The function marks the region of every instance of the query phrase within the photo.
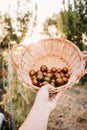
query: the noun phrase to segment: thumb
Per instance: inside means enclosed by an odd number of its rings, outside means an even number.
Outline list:
[[[60,92],[56,94],[55,98],[56,102],[59,100],[63,92]]]
[[[47,85],[42,86],[42,90],[43,89],[49,90],[55,88],[51,85],[49,84],[45,84]]]

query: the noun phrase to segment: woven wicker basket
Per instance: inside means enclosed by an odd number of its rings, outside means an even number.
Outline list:
[[[30,79],[29,73],[28,75],[29,70],[33,69],[38,70],[42,64],[47,65],[47,66],[49,69],[54,66],[58,68],[66,67],[64,66],[68,67],[70,75],[70,77],[67,84],[64,85],[57,88],[54,88],[49,91],[52,92],[58,92],[63,91],[71,87],[76,83],[78,83],[81,78],[82,77],[87,73],[87,69],[85,67],[87,56],[87,55],[82,53],[77,46],[73,44],[73,43],[69,41],[64,39],[52,38],[48,38],[37,42],[38,43],[33,43],[26,46],[22,45],[17,45],[13,47],[11,55],[12,59],[12,60],[16,66],[17,67],[18,77],[23,83],[24,84],[29,88],[29,87],[34,89],[35,90],[39,90],[39,87],[37,87],[33,85],[32,84],[31,77]]]

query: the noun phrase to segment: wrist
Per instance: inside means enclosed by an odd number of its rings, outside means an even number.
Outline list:
[[[42,104],[35,103],[33,106],[33,110],[40,114],[44,116],[49,117],[50,113],[49,109],[44,105]]]

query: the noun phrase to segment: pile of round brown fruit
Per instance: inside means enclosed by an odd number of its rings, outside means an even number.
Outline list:
[[[34,85],[40,87],[47,84],[48,83],[55,87],[58,87],[67,83],[69,78],[70,77],[69,72],[67,67],[63,67],[62,69],[60,68],[52,67],[51,69],[47,69],[49,68],[45,65],[41,65],[39,70],[36,71],[32,69],[32,70],[29,71],[29,74],[31,78],[33,86]]]

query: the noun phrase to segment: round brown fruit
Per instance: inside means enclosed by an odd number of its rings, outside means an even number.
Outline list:
[[[42,74],[38,74],[37,76],[37,80],[40,82],[44,81],[44,76]]]
[[[31,78],[32,80],[37,79],[36,75],[33,75]]]
[[[65,75],[62,71],[60,74],[60,75],[62,79]]]
[[[38,87],[40,87],[49,83],[53,86],[58,87],[67,83],[70,76],[69,71],[68,73],[68,68],[66,67],[61,68],[63,69],[59,68],[53,67],[50,69],[48,69],[46,65],[42,65],[39,67],[41,68],[36,71],[33,69],[29,71],[29,74],[31,78],[32,84]]]
[[[65,75],[68,71],[68,68],[67,67],[63,67],[62,70],[62,71]]]
[[[54,79],[60,78],[61,77],[60,73],[54,73]]]
[[[43,74],[42,71],[38,70],[37,69],[36,75]]]
[[[30,70],[29,73],[30,76],[32,76],[36,74],[36,71],[34,70]]]
[[[47,81],[49,84],[51,81],[51,79],[50,78],[46,76],[45,78],[44,76],[44,81]]]
[[[51,80],[53,76],[53,73],[47,73],[47,75],[46,76],[50,78]]]
[[[47,66],[46,65],[42,65],[40,68],[41,71],[43,72],[47,72]]]
[[[32,79],[32,84],[36,86],[38,86],[38,82],[35,78],[33,81]]]
[[[55,85],[58,86],[64,85],[64,82],[62,78],[57,78],[55,81]]]
[[[44,77],[47,76],[47,72],[43,72],[43,75]]]
[[[65,83],[69,82],[68,81],[68,78],[67,77],[63,77],[64,84]]]
[[[56,67],[52,67],[51,70],[51,72],[55,73],[57,70],[57,68]]]

